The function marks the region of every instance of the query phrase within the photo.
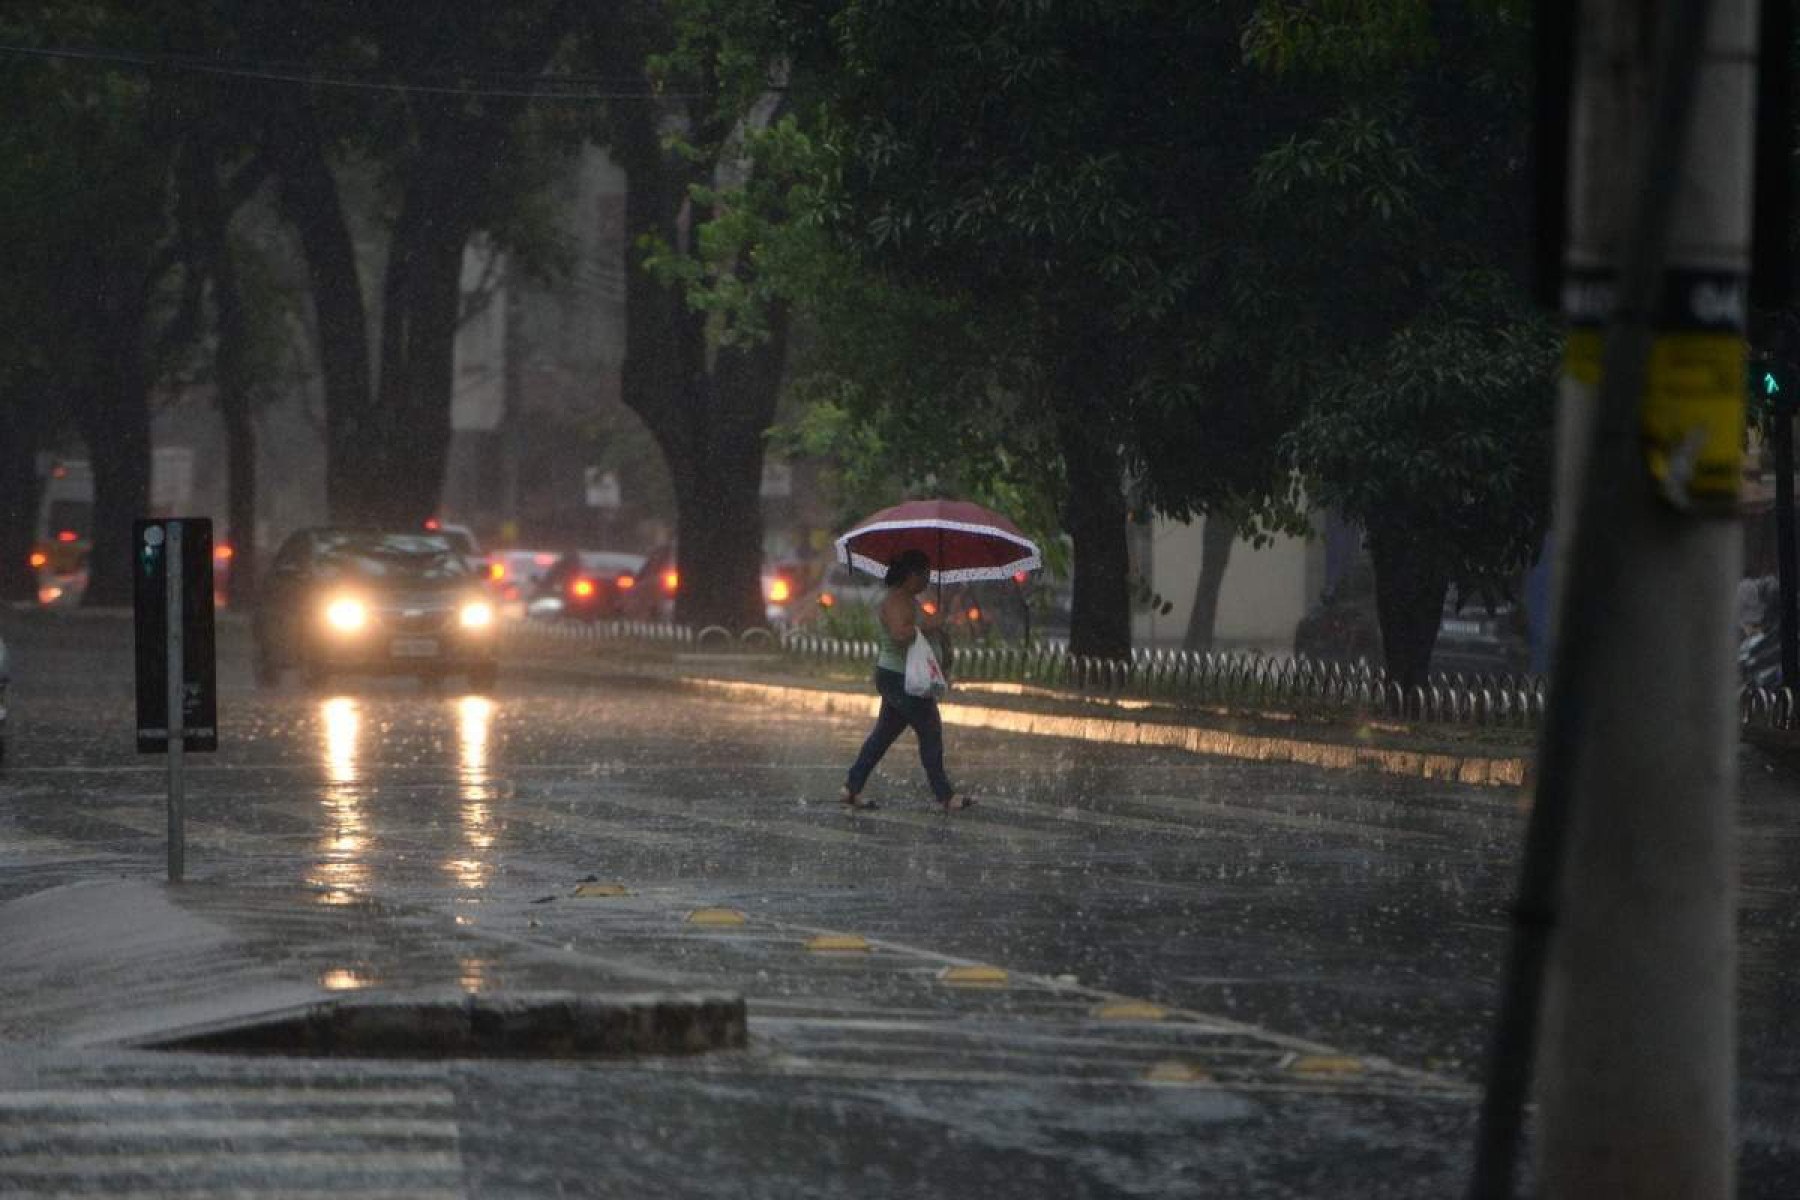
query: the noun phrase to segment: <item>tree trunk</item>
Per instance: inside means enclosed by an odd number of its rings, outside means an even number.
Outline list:
[[[142,346],[144,314],[137,304],[127,301],[109,305],[97,343],[96,374],[75,407],[78,426],[88,449],[93,476],[94,497],[88,583],[82,603],[88,606],[118,606],[132,604],[134,548],[131,543],[133,521],[149,514],[151,451],[150,417]]]
[[[382,466],[375,456],[368,329],[354,242],[344,216],[342,201],[312,112],[299,106],[276,119],[264,149],[275,172],[282,211],[299,236],[307,268],[315,317],[314,328],[324,394],[327,503],[332,521],[354,525],[374,520]]]
[[[16,394],[0,402],[0,602],[36,602],[37,579],[28,559],[34,543],[42,488],[35,465],[42,425],[31,397]]]
[[[1130,567],[1127,528],[1128,509],[1119,454],[1115,448],[1094,436],[1082,422],[1065,422],[1060,440],[1069,489],[1064,514],[1073,544],[1074,570],[1071,605],[1071,653],[1078,656],[1128,658],[1131,652]]]
[[[452,434],[451,411],[454,387],[454,342],[460,314],[462,258],[471,229],[452,211],[460,205],[452,182],[434,179],[436,164],[429,163],[410,180],[391,240],[385,279],[375,446],[382,486],[366,498],[376,522],[396,527],[419,527],[438,510]]]
[[[1431,657],[1439,631],[1449,579],[1441,567],[1418,554],[1418,543],[1404,530],[1370,530],[1368,540],[1375,573],[1377,618],[1382,637],[1387,671],[1390,679],[1408,689],[1427,683]]]
[[[231,213],[224,202],[218,179],[219,164],[210,142],[197,143],[189,174],[192,201],[207,272],[211,276],[216,326],[215,361],[215,395],[225,433],[227,454],[227,520],[231,553],[225,591],[227,602],[240,607],[252,600],[258,569],[256,526],[256,443],[252,414],[254,382],[250,362],[250,325],[239,284],[230,236]]]
[[[1226,570],[1238,530],[1236,521],[1216,512],[1205,517],[1202,532],[1202,555],[1190,617],[1183,644],[1185,650],[1199,652],[1211,651],[1214,641],[1218,603]]]
[[[622,400],[645,422],[665,456],[677,498],[677,558],[682,580],[675,619],[694,626],[720,625],[735,631],[766,622],[761,583],[762,523],[759,493],[766,431],[773,420],[787,346],[786,312],[773,312],[769,342],[751,347],[721,347],[709,358],[703,318],[689,309],[679,288],[664,285],[645,272],[636,240],[648,234],[680,247],[689,184],[699,179],[692,164],[664,155],[653,111],[642,105],[623,121],[613,150],[628,179],[626,235],[633,247],[627,278],[627,349],[621,372]]]

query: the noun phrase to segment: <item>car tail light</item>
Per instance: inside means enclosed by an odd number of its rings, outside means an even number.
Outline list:
[[[534,565],[541,567],[547,567],[553,565],[556,560],[556,555],[549,553],[537,553],[533,559]]]
[[[234,557],[235,551],[233,547],[228,543],[221,543],[214,549],[214,556],[215,560],[228,562]]]
[[[622,591],[628,591],[635,587],[636,583],[636,578],[630,575],[620,574],[614,581],[617,588]]]
[[[76,531],[70,530],[62,530],[57,533],[56,540],[61,543],[72,543],[77,541],[79,536]]]
[[[1013,574],[1012,579],[1015,584],[1022,587],[1028,582],[1028,573],[1024,571],[1020,571]]]
[[[573,580],[570,586],[571,593],[578,598],[585,599],[593,597],[597,590],[594,581],[584,578]]]
[[[678,570],[671,568],[664,571],[661,576],[661,583],[664,593],[670,595],[676,594],[680,585],[680,575]]]
[[[967,611],[967,619],[971,622],[979,622],[981,618],[981,610],[977,607],[970,607]]]
[[[835,602],[835,598],[830,592],[826,592],[819,595],[818,602],[823,608],[830,608],[834,606]]]
[[[930,601],[924,601],[921,606],[924,612],[928,615],[935,615],[938,610],[937,605]]]
[[[49,560],[47,555],[40,551],[35,551],[30,554],[28,561],[30,566],[34,568],[40,568],[46,566]]]
[[[769,600],[774,603],[783,604],[790,600],[792,596],[792,587],[787,579],[780,577],[775,577],[769,585]]]
[[[494,582],[498,582],[504,579],[506,575],[506,569],[504,563],[500,562],[491,562],[488,568],[489,579]]]
[[[424,527],[427,531],[435,532],[440,530],[441,524],[439,520],[436,517],[425,520]]]

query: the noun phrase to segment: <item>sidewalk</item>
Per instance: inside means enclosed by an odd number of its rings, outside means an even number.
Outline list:
[[[945,724],[1029,735],[1180,749],[1195,754],[1244,760],[1352,770],[1485,786],[1521,788],[1529,779],[1530,734],[1517,730],[1439,728],[1428,731],[1393,722],[1371,720],[1357,724],[1316,720],[1284,712],[1183,707],[1140,700],[1076,698],[1047,688],[1007,683],[973,683],[955,688],[941,704]],[[862,720],[872,719],[880,704],[866,679],[814,670],[776,653],[700,653],[654,650],[628,643],[566,642],[520,630],[508,641],[507,668],[582,680],[650,682],[698,694]]]

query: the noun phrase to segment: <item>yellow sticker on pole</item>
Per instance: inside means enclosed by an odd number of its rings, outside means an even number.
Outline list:
[[[1648,365],[1641,426],[1648,467],[1659,484],[1697,503],[1735,502],[1739,495],[1743,470],[1747,404],[1745,339],[1739,334],[1710,332],[1663,332],[1656,334]]]
[[[1683,510],[1704,513],[1735,513],[1741,486],[1747,413],[1745,320],[1748,292],[1742,272],[1677,267],[1665,273],[1651,316],[1652,343],[1645,371],[1639,426],[1646,468],[1663,494]],[[1616,318],[1616,278],[1609,269],[1572,270],[1563,290],[1563,307],[1570,327],[1565,347],[1564,372],[1571,380],[1588,387],[1600,386],[1607,324]]]

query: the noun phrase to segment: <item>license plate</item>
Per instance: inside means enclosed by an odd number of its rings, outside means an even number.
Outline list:
[[[439,652],[439,644],[437,639],[424,637],[395,638],[391,644],[391,654],[397,658],[417,658],[436,657]]]

